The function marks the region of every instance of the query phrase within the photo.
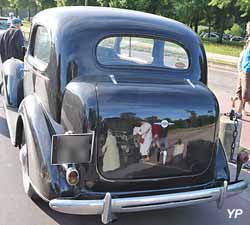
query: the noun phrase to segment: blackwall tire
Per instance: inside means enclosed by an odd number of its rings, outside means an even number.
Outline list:
[[[28,156],[27,147],[25,143],[20,150],[19,157],[21,162],[22,172],[23,185],[25,193],[32,199],[37,199],[38,197],[38,196],[34,190],[31,184],[28,172]]]

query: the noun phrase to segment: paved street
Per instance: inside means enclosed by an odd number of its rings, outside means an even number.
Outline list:
[[[234,91],[236,86],[237,78],[237,73],[236,69],[233,69],[230,67],[215,66],[211,67],[210,65],[209,70],[208,85],[213,92],[214,92],[217,97],[219,101],[221,113],[229,112],[230,108],[230,96],[234,95]],[[245,148],[250,149],[250,140],[249,136],[250,130],[250,117],[248,116],[244,116],[243,119],[241,138],[241,146]],[[246,107],[246,111],[250,111],[250,109],[248,105]]]
[[[11,146],[2,104],[0,100],[0,176],[1,180],[0,191],[0,200],[1,204],[0,211],[0,225],[53,225],[57,224],[64,225],[85,225],[100,224],[100,218],[95,216],[76,216],[59,214],[49,209],[48,204],[41,201],[34,202],[27,197],[24,193],[22,183],[20,165],[18,157],[18,152],[15,148]],[[224,207],[218,211],[214,202],[195,206],[183,207],[161,211],[144,213],[137,213],[122,215],[119,216],[119,220],[114,224],[121,225],[208,225],[250,225],[250,191],[243,193],[239,196],[226,200]],[[228,107],[227,98],[232,94],[235,87],[236,79],[237,74],[229,69],[222,70],[222,68],[209,68],[209,86],[216,94],[222,103],[222,111],[226,111]],[[229,219],[227,209],[243,209],[243,215],[236,219]],[[244,171],[243,176],[250,181],[250,174]],[[234,167],[231,167],[231,168],[234,173]],[[247,132],[246,129],[242,132]]]

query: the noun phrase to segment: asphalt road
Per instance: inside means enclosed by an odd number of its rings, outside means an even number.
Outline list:
[[[64,225],[85,225],[100,224],[100,216],[77,216],[60,214],[51,210],[46,203],[41,200],[34,202],[26,196],[23,190],[20,166],[17,149],[12,146],[10,141],[2,103],[0,102],[0,189],[0,225],[53,225],[57,224]],[[121,225],[209,225],[250,225],[250,190],[238,196],[226,200],[224,206],[221,210],[217,210],[215,202],[199,205],[169,209],[161,211],[127,214],[119,215],[119,220],[114,224]],[[231,94],[234,89],[236,77],[236,73],[229,69],[224,71],[225,68],[209,68],[209,87],[219,95],[224,94]],[[243,214],[236,219],[229,219],[227,209],[243,209]],[[244,171],[243,176],[250,181],[250,174]],[[233,166],[231,171],[234,171]]]

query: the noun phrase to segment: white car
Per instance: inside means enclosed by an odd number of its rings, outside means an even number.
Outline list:
[[[219,38],[219,36],[218,35],[214,33],[210,33],[210,37],[208,33],[206,33],[202,36],[204,37],[202,38],[213,39],[215,40]]]

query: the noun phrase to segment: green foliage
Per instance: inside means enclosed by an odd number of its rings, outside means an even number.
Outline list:
[[[220,33],[220,40],[222,43],[222,35],[225,30],[235,35],[240,35],[242,31],[239,26],[243,27],[246,22],[250,19],[250,0],[88,0],[88,5],[99,5],[109,7],[113,7],[130,9],[152,13],[175,19],[184,23],[191,27],[194,31],[198,33],[198,27],[202,25],[206,26],[209,33],[212,30]],[[11,8],[17,12],[19,8],[35,9],[37,11],[47,8],[61,6],[84,5],[86,0],[0,0],[0,15],[3,8]]]
[[[211,6],[215,6],[219,8],[220,9],[224,9],[228,7],[233,1],[231,0],[211,0],[209,4]]]
[[[227,34],[231,34],[235,36],[241,36],[241,35],[243,31],[243,30],[240,25],[239,25],[235,23],[234,23],[232,27],[230,28],[232,29],[228,29],[224,32]]]
[[[36,3],[38,7],[42,9],[54,7],[56,6],[56,1],[52,0],[36,0]]]
[[[0,7],[7,7],[8,5],[8,0],[0,0]]]
[[[26,8],[30,7],[31,8],[35,6],[36,4],[36,0],[9,0],[10,6],[10,7],[15,8],[24,8],[28,7]]]
[[[66,5],[66,1],[64,0],[56,0],[56,2],[58,7],[63,6],[65,6]]]
[[[235,3],[239,6],[242,13],[241,16],[244,17],[248,16],[250,12],[250,1],[248,0],[237,0],[237,3]]]
[[[55,0],[56,2],[56,4],[58,7],[63,6],[68,6],[81,5],[85,5],[85,0]],[[97,1],[98,0],[89,0],[87,1],[89,5],[93,6],[94,5],[99,5]]]

